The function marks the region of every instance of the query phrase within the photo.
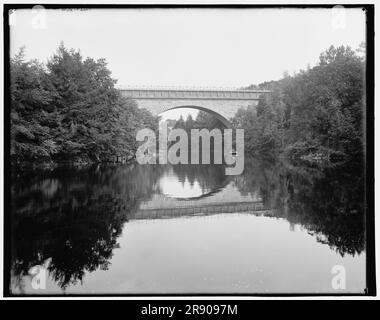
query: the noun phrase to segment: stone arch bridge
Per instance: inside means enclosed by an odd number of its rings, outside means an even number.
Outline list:
[[[256,106],[263,94],[268,94],[270,90],[252,90],[234,89],[212,88],[164,88],[132,87],[119,88],[123,96],[131,98],[137,101],[139,107],[147,109],[154,115],[158,115],[166,111],[173,109],[186,107],[206,111],[212,114],[223,123],[226,127],[230,127],[230,119],[234,117],[237,112],[240,108],[246,108],[250,106]]]

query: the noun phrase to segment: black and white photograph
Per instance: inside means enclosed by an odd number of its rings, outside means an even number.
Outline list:
[[[375,270],[373,141],[374,95],[374,5],[187,5],[11,4],[4,5],[4,173],[4,294],[9,297],[160,296],[373,296],[376,292]],[[222,313],[231,315],[238,310],[228,305]]]

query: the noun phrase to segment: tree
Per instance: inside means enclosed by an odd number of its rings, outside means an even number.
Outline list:
[[[80,52],[66,49],[62,43],[57,51],[49,61],[47,65],[49,78],[57,93],[54,105],[61,115],[60,128],[56,140],[60,146],[60,155],[64,158],[69,158],[73,156],[86,157],[92,160],[97,160],[114,151],[111,143],[113,133],[116,129],[116,125],[121,112],[119,94],[114,87],[116,81],[112,79],[104,59],[94,60],[90,58],[83,60]]]
[[[146,110],[139,109],[134,101],[130,99],[124,99],[115,87],[116,80],[113,79],[104,59],[95,60],[90,58],[83,59],[79,51],[65,48],[62,43],[56,52],[47,63],[46,67],[37,61],[25,62],[22,49],[11,61],[11,154],[14,160],[19,161],[49,160],[58,161],[81,161],[90,162],[107,160],[117,156],[133,158],[137,147],[135,139],[137,130],[146,127],[157,130],[159,121]]]
[[[191,130],[194,126],[194,121],[191,115],[192,114],[188,114],[187,118],[185,122],[185,129],[188,134],[192,131]]]
[[[26,62],[24,58],[24,48],[21,49],[10,62],[11,66],[10,70],[11,74],[11,110],[10,114],[11,128],[11,149],[10,153],[13,160],[18,161],[24,159],[32,160],[38,158],[46,158],[58,151],[58,147],[51,134],[50,128],[55,118],[59,118],[55,111],[51,108],[51,104],[56,94],[47,77],[43,65],[39,63],[35,60]]]
[[[194,128],[202,129],[205,128],[209,130],[211,130],[215,128],[224,129],[225,125],[212,114],[208,112],[200,110],[195,120],[194,121]]]
[[[174,127],[174,129],[184,129],[186,128],[185,123],[185,122],[182,115],[181,115],[179,119],[177,121]]]
[[[272,90],[271,94],[262,98],[255,109],[240,110],[233,121],[234,125],[245,129],[246,149],[260,153],[265,152],[284,152],[290,156],[300,156],[308,154],[321,154],[327,157],[334,155],[359,156],[363,153],[364,137],[363,133],[364,93],[364,56],[355,52],[351,48],[342,46],[337,48],[332,46],[320,55],[320,61],[318,65],[292,76],[286,75],[283,79],[262,84],[257,87],[262,88],[266,86]]]

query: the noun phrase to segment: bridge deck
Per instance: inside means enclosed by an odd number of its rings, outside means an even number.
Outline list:
[[[124,96],[136,99],[190,99],[213,100],[258,100],[262,94],[269,93],[269,90],[260,90],[226,89],[216,89],[200,88],[180,89],[148,88],[120,88],[120,90]]]

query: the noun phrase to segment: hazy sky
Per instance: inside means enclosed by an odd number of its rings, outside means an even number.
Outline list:
[[[12,14],[11,24],[11,54],[15,53],[19,47],[25,45],[27,58],[37,58],[45,62],[53,53],[62,40],[67,47],[79,49],[83,55],[95,58],[105,58],[114,78],[118,79],[118,85],[201,86],[228,86],[238,87],[281,78],[284,71],[293,72],[316,64],[320,53],[332,45],[349,45],[355,48],[365,39],[365,13],[359,9],[347,9],[343,11],[326,9],[144,9],[95,9],[82,11],[47,10],[43,13],[29,10],[19,10]]]

